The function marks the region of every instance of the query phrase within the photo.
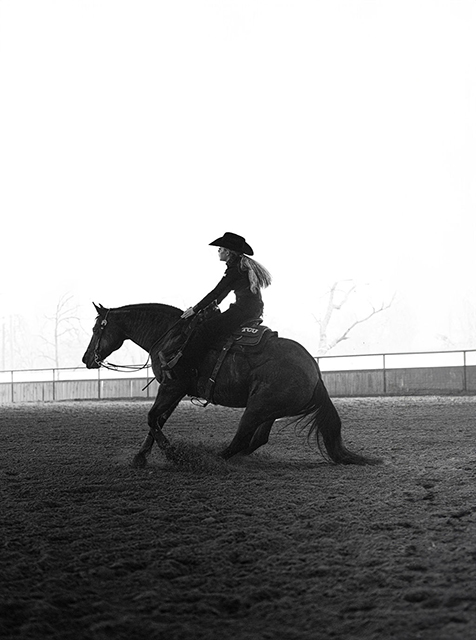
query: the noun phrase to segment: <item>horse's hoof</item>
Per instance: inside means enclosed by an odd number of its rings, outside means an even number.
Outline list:
[[[133,468],[137,468],[140,469],[145,468],[147,464],[147,460],[145,455],[143,454],[136,454],[133,459],[131,465]]]

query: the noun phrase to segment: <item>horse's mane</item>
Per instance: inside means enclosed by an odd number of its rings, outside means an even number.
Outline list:
[[[110,311],[133,312],[153,312],[159,314],[163,314],[167,315],[171,317],[177,317],[182,316],[183,310],[173,306],[159,303],[142,303],[138,304],[133,304],[115,308]]]

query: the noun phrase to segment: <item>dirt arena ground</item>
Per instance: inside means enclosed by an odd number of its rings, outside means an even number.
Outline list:
[[[351,449],[383,458],[384,464],[374,467],[338,467],[324,463],[305,438],[283,422],[276,423],[269,445],[249,458],[224,463],[216,454],[234,434],[241,411],[183,403],[168,422],[166,433],[194,457],[195,465],[175,467],[155,449],[147,467],[139,471],[128,466],[146,434],[146,415],[149,404],[141,401],[6,405],[0,406],[1,520],[0,638],[13,639],[241,640],[416,639],[448,640],[476,638],[476,398],[419,398],[343,399],[334,401],[344,422],[344,440]]]

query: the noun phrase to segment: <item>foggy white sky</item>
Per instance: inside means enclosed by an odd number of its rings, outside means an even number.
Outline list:
[[[68,290],[86,305],[92,300],[111,306],[155,300],[189,307],[211,289],[224,271],[208,243],[228,230],[245,235],[255,250],[255,257],[272,272],[275,281],[265,298],[268,316],[288,324],[293,307],[293,324],[308,323],[316,296],[339,277],[360,279],[403,292],[418,317],[425,312],[446,316],[454,305],[474,301],[473,259],[476,225],[476,7],[474,0],[60,0],[0,0],[0,208],[2,221],[0,315],[38,313]]]

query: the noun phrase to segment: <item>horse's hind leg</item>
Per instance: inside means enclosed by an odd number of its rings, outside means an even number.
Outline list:
[[[255,397],[252,403],[249,403],[242,416],[236,434],[228,447],[220,454],[227,459],[239,453],[250,453],[267,442],[270,430],[275,419],[282,414],[274,412],[265,409],[268,405],[263,397]]]
[[[239,453],[242,455],[248,455],[252,453],[260,447],[264,445],[268,442],[271,429],[274,423],[274,419],[266,421],[259,426],[251,436],[249,444],[246,449],[243,450]]]
[[[250,453],[267,442],[270,430],[274,421],[278,418],[287,415],[289,400],[286,393],[281,392],[271,385],[265,385],[261,380],[255,382],[252,386],[248,400],[248,403],[240,421],[237,431],[229,446],[220,454],[227,459],[239,453]]]

